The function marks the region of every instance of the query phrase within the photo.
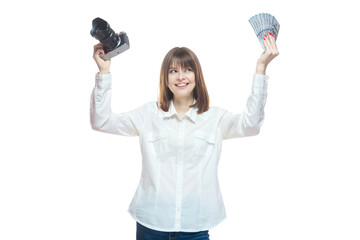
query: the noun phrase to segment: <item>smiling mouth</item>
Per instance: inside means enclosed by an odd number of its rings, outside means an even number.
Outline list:
[[[190,84],[188,83],[184,83],[186,84],[174,84],[178,87],[184,87]]]

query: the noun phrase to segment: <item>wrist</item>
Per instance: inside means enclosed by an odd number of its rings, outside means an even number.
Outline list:
[[[111,72],[108,70],[100,70],[98,74],[101,75],[109,74]]]
[[[264,64],[257,64],[256,69],[256,74],[262,75],[266,75],[266,67],[268,67]]]

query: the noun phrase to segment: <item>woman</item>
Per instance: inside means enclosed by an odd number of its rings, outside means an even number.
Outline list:
[[[94,130],[128,136],[139,136],[142,156],[142,172],[140,181],[128,211],[137,222],[137,239],[155,240],[170,239],[209,239],[208,230],[220,223],[226,216],[225,210],[218,182],[217,167],[220,156],[222,140],[239,137],[252,136],[258,134],[264,118],[264,108],[267,95],[267,82],[268,78],[265,74],[266,69],[271,60],[279,54],[273,35],[264,36],[264,43],[267,49],[259,58],[253,80],[252,92],[248,99],[245,111],[240,114],[234,114],[218,107],[209,107],[209,98],[199,61],[195,54],[189,48],[172,48],[165,57],[162,64],[160,78],[160,95],[158,101],[149,102],[138,108],[125,113],[115,114],[111,113],[111,84],[110,61],[104,61],[98,55],[103,52],[102,44],[94,45],[94,58],[100,71],[96,76],[96,82],[91,98],[90,111],[91,125]]]

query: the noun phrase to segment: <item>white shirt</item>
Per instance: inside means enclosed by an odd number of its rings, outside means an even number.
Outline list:
[[[268,76],[254,74],[252,92],[248,99],[245,111],[239,114],[234,114],[219,107],[211,106],[208,111],[198,115],[197,108],[190,108],[181,119],[171,101],[168,113],[158,109],[155,101],[149,102],[131,111],[118,114],[111,113],[111,74],[103,75],[97,75],[94,89],[91,96],[90,113],[91,126],[94,130],[127,136],[139,136],[142,158],[142,169],[141,178],[128,210],[132,217],[141,224],[149,228],[160,231],[174,231],[193,232],[209,230],[218,224],[226,218],[226,213],[218,181],[217,169],[222,146],[222,140],[233,138],[257,135],[263,122],[264,116],[264,110],[267,94],[267,86]]]

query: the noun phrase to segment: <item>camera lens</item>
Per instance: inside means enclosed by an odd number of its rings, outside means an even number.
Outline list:
[[[110,26],[106,21],[100,18],[97,18],[92,21],[92,29],[90,32],[91,36],[92,36],[101,42],[104,46],[105,53],[106,52],[111,51],[119,45],[120,45],[121,41],[119,37]]]

